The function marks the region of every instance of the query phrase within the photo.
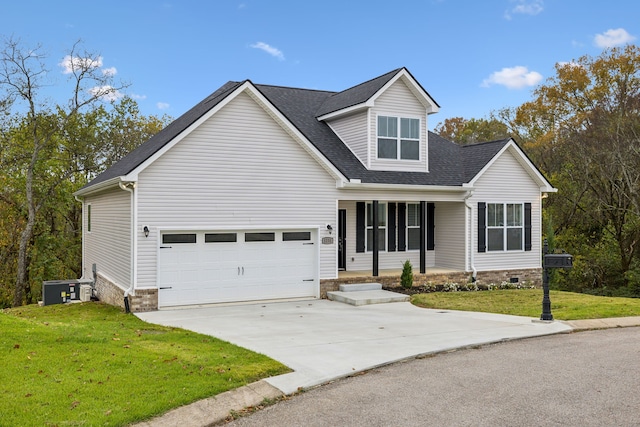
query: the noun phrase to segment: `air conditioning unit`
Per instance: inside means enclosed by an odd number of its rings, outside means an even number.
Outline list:
[[[84,284],[80,285],[80,301],[84,302],[88,302],[91,301],[92,293],[92,289],[91,285],[87,284]]]

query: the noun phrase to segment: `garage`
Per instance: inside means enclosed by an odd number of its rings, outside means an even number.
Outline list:
[[[185,231],[165,231],[161,233],[158,251],[158,301],[159,307],[306,297],[317,297],[319,292],[317,230],[301,229],[273,230],[274,229],[259,230]]]

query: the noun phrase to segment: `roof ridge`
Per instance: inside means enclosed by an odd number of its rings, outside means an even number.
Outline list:
[[[407,69],[402,67],[373,78],[338,92],[332,93],[319,108],[316,112],[316,117],[318,117],[360,104],[368,99],[400,72]],[[383,84],[378,83],[383,82]]]
[[[497,140],[479,142],[475,142],[467,144],[458,144],[462,147],[471,147],[489,144],[500,143],[507,142],[513,138],[510,137]]]
[[[394,74],[394,75],[401,71],[403,69],[405,69],[405,67],[401,67],[396,69],[395,69],[381,75],[372,78],[368,80],[355,85],[341,91],[337,92],[335,92],[335,94],[339,94],[356,88],[363,85],[367,84],[373,81],[386,76],[390,74]]]
[[[256,86],[267,87],[283,89],[288,89],[305,91],[318,92],[333,94],[338,93],[340,92],[317,89],[304,88],[289,86],[261,84],[250,82]]]

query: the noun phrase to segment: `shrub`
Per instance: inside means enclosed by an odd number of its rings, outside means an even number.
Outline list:
[[[403,265],[403,269],[401,277],[401,284],[403,288],[408,289],[412,287],[413,285],[413,279],[412,266],[409,260],[406,260]]]

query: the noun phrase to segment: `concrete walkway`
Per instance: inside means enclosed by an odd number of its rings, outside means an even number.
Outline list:
[[[292,368],[294,372],[274,377],[171,411],[163,416],[138,425],[143,426],[205,426],[222,420],[232,411],[259,404],[265,399],[272,399],[383,365],[419,356],[508,340],[560,333],[581,329],[640,325],[640,318],[629,318],[563,322],[537,322],[530,318],[482,313],[423,309],[406,302],[355,307],[327,300],[306,300],[302,301],[176,309],[136,314],[143,320],[163,325],[183,328],[216,337],[269,356]]]

